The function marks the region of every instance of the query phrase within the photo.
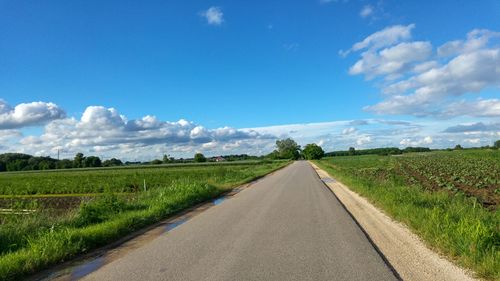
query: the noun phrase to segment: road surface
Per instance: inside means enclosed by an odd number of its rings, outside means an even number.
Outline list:
[[[141,247],[85,276],[85,280],[286,280],[398,280],[361,230],[331,192],[326,188],[308,162],[299,161],[265,178],[231,198],[193,218],[187,222]]]

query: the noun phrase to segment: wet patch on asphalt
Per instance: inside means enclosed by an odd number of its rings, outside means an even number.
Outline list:
[[[78,280],[103,266],[105,263],[105,258],[103,257],[99,257],[89,262],[83,264],[74,268],[71,274],[70,280]]]
[[[320,179],[325,183],[335,183],[336,181],[335,179],[328,177],[324,177]]]
[[[189,219],[185,218],[187,219],[183,219],[170,223],[168,223],[164,229],[165,231],[163,232],[168,232],[177,227],[185,223]]]
[[[225,197],[220,197],[222,198],[218,198],[214,200],[213,199],[213,203],[214,205],[218,205],[220,204],[228,198]]]

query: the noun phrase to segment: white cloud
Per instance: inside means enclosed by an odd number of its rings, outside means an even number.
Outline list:
[[[0,141],[1,143],[5,143],[13,139],[19,138],[22,137],[22,133],[18,130],[11,129],[7,129],[5,130],[0,130]]]
[[[368,51],[361,54],[362,58],[355,63],[349,70],[350,75],[364,74],[369,80],[382,75],[391,80],[398,77],[409,70],[415,62],[425,61],[432,53],[432,45],[428,42],[418,42],[402,43],[392,47],[383,49],[377,52],[373,51]]]
[[[464,141],[472,144],[476,144],[480,143],[480,139],[479,138],[476,138],[472,139],[464,139]]]
[[[438,56],[444,57],[453,56],[465,53],[476,51],[486,47],[488,43],[491,39],[500,37],[500,32],[496,32],[484,29],[475,29],[467,34],[467,40],[456,40],[448,42],[438,47],[437,52]]]
[[[388,27],[380,31],[374,33],[367,37],[363,40],[354,44],[349,50],[345,51],[340,51],[340,55],[346,55],[351,52],[355,52],[367,49],[374,51],[387,46],[390,46],[396,43],[407,40],[411,38],[411,30],[415,27],[414,23],[407,26],[399,25]]]
[[[206,22],[211,25],[221,25],[224,21],[223,17],[223,13],[220,7],[213,6],[204,11],[199,14],[208,21]]]
[[[23,103],[17,105],[13,108],[4,101],[0,99],[0,130],[20,128],[24,127],[40,125],[48,122],[52,120],[60,119],[65,117],[65,112],[54,103],[39,102]]]
[[[366,5],[361,9],[360,14],[360,16],[363,18],[365,18],[373,14],[374,10],[374,8],[370,5]]]
[[[464,115],[479,117],[496,117],[500,116],[500,99],[486,99],[488,100],[464,101],[455,102],[445,107],[442,116],[449,117]]]
[[[417,146],[428,145],[433,143],[433,141],[432,137],[428,136],[427,136],[422,139],[420,139],[412,140],[411,138],[407,138],[400,141],[400,145],[405,146],[403,147],[413,146]]]
[[[362,135],[364,136],[360,136],[356,141],[356,143],[358,146],[362,146],[371,142],[372,142],[372,140],[371,136],[366,135]]]
[[[352,46],[351,51],[367,50],[360,54],[361,58],[348,70],[351,75],[364,75],[368,79],[381,77],[386,81],[380,85],[385,99],[374,105],[365,107],[366,110],[379,114],[384,114],[445,117],[449,118],[457,116],[491,117],[500,116],[500,99],[457,99],[467,94],[478,94],[488,87],[500,88],[500,47],[489,43],[494,38],[500,38],[500,32],[476,29],[468,33],[466,40],[456,40],[445,43],[433,55],[433,48],[430,42],[417,41],[409,42],[403,42],[411,37],[411,31],[414,25],[389,27],[373,34]],[[380,40],[385,37],[391,38],[385,42]]]
[[[245,143],[263,140],[272,141],[277,137],[267,134],[261,134],[251,130],[244,131],[228,127],[213,129],[208,129],[200,125],[182,119],[176,122],[162,121],[153,116],[149,115],[137,120],[128,120],[115,109],[98,106],[88,106],[79,120],[73,118],[69,118],[53,121],[45,126],[44,133],[39,136],[28,136],[20,140],[23,151],[38,154],[46,154],[61,148],[68,153],[84,152],[115,153],[124,154],[116,156],[126,157],[128,152],[137,154],[147,152],[146,158],[157,150],[171,150],[176,151],[203,149],[221,150],[225,144],[239,142],[241,147]]]
[[[348,127],[350,128],[346,128],[342,130],[342,134],[345,135],[349,135],[354,133],[358,130],[357,129],[353,127]]]

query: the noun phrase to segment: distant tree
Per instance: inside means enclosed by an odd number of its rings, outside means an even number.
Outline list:
[[[354,147],[350,147],[348,151],[348,154],[351,155],[351,156],[356,154],[355,148]]]
[[[58,161],[56,165],[56,168],[59,169],[66,169],[73,168],[73,161],[72,161],[68,159],[63,159],[59,161]]]
[[[207,160],[205,156],[201,153],[196,153],[194,156],[194,161],[197,162],[206,162]]]
[[[87,156],[89,157],[85,157],[83,161],[83,167],[101,167],[102,165],[101,160],[99,157],[93,156]]]
[[[500,149],[500,140],[496,140],[498,141],[495,141],[493,147],[497,149]]]
[[[74,158],[73,163],[73,165],[75,168],[79,168],[83,167],[83,162],[85,158],[83,153],[77,153]]]
[[[313,144],[308,144],[304,147],[303,152],[304,155],[306,159],[310,160],[314,160],[321,159],[324,155],[325,154],[323,149],[319,146],[317,144],[311,143]]]
[[[162,160],[156,159],[152,161],[151,160],[150,164],[157,165],[161,164],[164,162]]]
[[[404,153],[415,152],[429,152],[431,151],[430,148],[424,147],[408,147],[403,150]]]
[[[282,140],[277,140],[276,143],[278,155],[279,158],[284,159],[290,159],[297,160],[300,156],[300,147],[293,139],[289,138]]]
[[[166,154],[163,157],[163,162],[164,164],[171,163],[175,162],[175,158],[174,157],[170,157],[170,155]]]
[[[454,150],[461,150],[464,148],[459,144],[457,144],[454,148]]]
[[[102,166],[104,167],[121,166],[123,165],[122,161],[118,159],[114,158],[113,158],[106,160],[102,162]]]

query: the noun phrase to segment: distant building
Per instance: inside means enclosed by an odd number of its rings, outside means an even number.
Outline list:
[[[222,162],[227,160],[221,156],[217,156],[216,158],[215,156],[215,161],[218,162]]]

